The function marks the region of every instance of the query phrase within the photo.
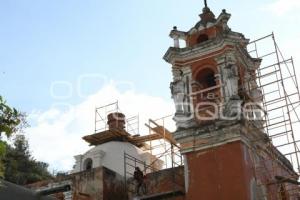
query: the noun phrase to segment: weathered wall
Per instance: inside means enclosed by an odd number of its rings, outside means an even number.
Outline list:
[[[80,194],[85,194],[89,195],[89,199],[92,200],[103,200],[103,169],[105,168],[98,168],[87,171],[86,171],[79,173],[73,174],[71,175],[72,183],[72,188],[74,196],[74,200],[78,200],[75,198],[79,198],[79,196],[84,196]]]
[[[174,193],[170,195],[172,197],[164,197],[158,196],[154,199],[159,199],[163,200],[167,199],[174,200],[181,200],[185,199],[184,194],[184,171],[183,167],[175,167],[177,168],[163,170],[147,174],[146,177],[145,181],[147,190],[146,194],[141,196],[154,196],[160,194],[164,194],[174,192]],[[129,193],[129,199],[131,199],[135,195],[133,191],[135,191],[135,185],[132,181],[134,180],[130,179],[129,179],[127,184]]]
[[[253,172],[251,169],[251,161],[247,152],[244,151],[243,144],[240,142],[234,142],[225,145],[206,150],[189,153],[187,155],[189,183],[188,192],[186,198],[190,200],[207,199],[211,200],[232,199],[237,199],[250,200],[250,183],[252,178],[254,178]]]
[[[30,188],[37,190],[44,188],[51,188],[52,184],[59,183],[66,181],[70,181],[73,198],[73,200],[125,200],[126,198],[122,176],[108,169],[103,167],[99,167],[94,169],[73,174],[53,180],[45,181],[29,185]],[[63,199],[64,196],[63,193],[58,193],[54,195],[59,199]]]
[[[167,169],[163,170],[153,173],[147,174],[146,178],[146,182],[149,195],[150,194],[152,194],[166,192],[177,190],[183,190],[184,188],[184,176],[183,167],[178,167],[176,168]]]
[[[117,173],[105,168],[103,168],[103,200],[126,200],[127,198],[127,190],[125,190],[124,178],[121,175],[117,174]]]
[[[299,186],[289,183],[282,183],[277,181],[275,176],[282,176],[297,181],[297,176],[289,166],[289,163],[285,163],[285,158],[278,159],[279,154],[271,151],[275,147],[263,149],[250,149],[247,145],[240,141],[229,143],[221,146],[199,151],[188,153],[186,155],[188,165],[188,189],[186,199],[191,200],[205,199],[214,200],[240,199],[247,200],[265,199],[272,200],[290,199],[295,200],[299,198]],[[284,191],[281,193],[282,187]]]
[[[260,198],[266,197],[268,200],[272,200],[283,199],[280,197],[284,196],[288,199],[299,199],[299,193],[300,189],[297,185],[285,182],[279,182],[274,176],[280,176],[291,180],[298,181],[298,175],[294,172],[292,167],[288,160],[282,155],[278,154],[278,151],[271,145],[263,151],[259,151],[259,154],[254,155],[254,152],[252,152],[252,156],[255,164],[255,172],[258,186],[261,186],[261,190],[258,194]],[[283,191],[280,190],[283,188]]]

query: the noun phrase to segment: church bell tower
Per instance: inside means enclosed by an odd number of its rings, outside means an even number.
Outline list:
[[[174,41],[174,46],[169,48],[164,57],[166,61],[172,65],[173,80],[170,86],[172,97],[175,103],[176,111],[174,118],[177,128],[173,136],[181,146],[181,152],[184,156],[185,162],[185,175],[186,197],[190,200],[207,199],[211,200],[230,199],[261,199],[257,196],[263,196],[268,188],[261,186],[262,179],[257,176],[256,166],[258,162],[264,162],[264,158],[258,152],[259,148],[261,152],[265,152],[265,157],[269,157],[268,137],[263,131],[263,123],[262,116],[265,114],[261,105],[263,96],[255,80],[256,72],[261,63],[261,59],[252,58],[246,50],[249,40],[245,38],[243,34],[231,30],[228,25],[231,15],[223,10],[217,18],[206,4],[200,15],[200,21],[187,32],[181,31],[175,26],[169,35]],[[186,46],[180,47],[180,40],[185,42]]]
[[[243,34],[233,31],[228,27],[227,23],[231,16],[224,9],[217,19],[213,13],[206,5],[200,15],[200,21],[187,32],[179,31],[175,26],[169,35],[174,41],[174,47],[169,48],[164,57],[165,60],[172,65],[173,81],[170,86],[173,100],[176,106],[176,113],[174,118],[177,124],[178,129],[185,128],[212,123],[220,119],[241,119],[240,107],[245,100],[251,100],[259,106],[261,99],[261,92],[257,89],[257,85],[252,76],[255,76],[256,70],[261,63],[260,59],[251,58],[246,49],[249,40],[245,38]],[[181,48],[179,40],[185,41],[187,47]],[[258,118],[260,113],[254,113]]]

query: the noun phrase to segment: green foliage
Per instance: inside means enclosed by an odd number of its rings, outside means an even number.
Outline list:
[[[3,141],[1,141],[1,134],[3,133],[9,138],[15,133],[22,130],[27,124],[25,118],[26,118],[25,114],[18,111],[14,108],[9,107],[4,99],[0,95],[0,178],[4,178],[7,181],[22,185],[46,179],[51,178],[51,176],[47,169],[48,168],[48,164],[34,160],[31,155],[29,150],[29,146],[25,136],[21,135],[17,135],[14,140],[14,145],[9,145]]]
[[[3,178],[4,174],[4,172],[5,168],[3,163],[2,160],[4,157],[6,153],[6,148],[7,144],[4,142],[0,141],[0,178]]]
[[[14,108],[9,107],[4,99],[0,95],[0,134],[3,133],[5,133],[7,137],[10,137],[11,135],[19,130],[21,130],[23,127],[27,125],[25,118],[26,117],[24,113],[19,112]]]
[[[9,107],[4,99],[0,95],[0,178],[3,178],[5,167],[4,163],[3,165],[3,160],[5,156],[7,144],[2,141],[1,140],[1,134],[3,133],[8,137],[9,137],[14,133],[21,130],[25,127],[27,126],[26,120],[25,119],[26,117],[24,113],[19,112],[14,108]]]
[[[4,179],[11,182],[21,185],[29,184],[34,182],[43,180],[51,178],[51,174],[47,171],[48,165],[47,163],[37,161],[33,159],[30,153],[28,143],[26,139],[23,135],[17,135],[14,141],[14,146],[7,146],[5,158],[3,160],[4,165],[5,163]]]

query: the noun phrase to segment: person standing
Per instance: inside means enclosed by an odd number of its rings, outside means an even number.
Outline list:
[[[144,185],[144,175],[142,171],[141,171],[139,167],[135,167],[134,175],[134,179],[136,183],[136,194],[139,195],[140,195],[140,190]]]

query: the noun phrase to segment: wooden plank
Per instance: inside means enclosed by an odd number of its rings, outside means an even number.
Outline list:
[[[156,133],[154,134],[143,136],[134,137],[124,130],[113,129],[111,130],[102,131],[102,132],[90,135],[84,136],[83,139],[91,145],[97,145],[109,142],[110,141],[117,141],[123,138],[123,140],[127,141],[138,147],[143,146],[145,146],[145,142],[151,141],[154,140],[165,139],[177,147],[180,148],[177,144],[175,140],[173,139],[172,135],[168,130],[163,128],[164,127],[159,126],[154,122],[154,124],[158,126],[156,127],[153,128],[147,125],[150,128]]]
[[[136,137],[133,137],[131,140],[137,143],[141,143],[153,140],[163,139],[163,137],[159,134],[153,134],[149,135]]]
[[[126,131],[112,130],[108,130],[98,133],[86,136],[83,137],[84,140],[92,145],[97,145],[101,144],[118,139],[121,137],[128,137],[129,135]]]
[[[155,125],[156,125],[156,127],[152,127],[147,124],[145,124],[146,126],[155,132],[163,136],[163,138],[167,140],[172,144],[180,149],[180,146],[178,146],[176,140],[173,138],[172,133],[163,127],[159,125],[154,121],[150,119],[148,120]]]

